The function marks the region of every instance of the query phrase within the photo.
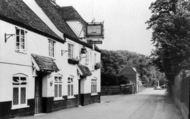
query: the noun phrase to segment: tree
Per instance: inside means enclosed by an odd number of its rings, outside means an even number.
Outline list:
[[[153,30],[152,37],[152,41],[156,48],[152,53],[153,63],[156,64],[160,71],[165,72],[166,76],[169,81],[170,85],[172,85],[174,78],[179,72],[183,67],[182,63],[190,57],[190,24],[189,5],[189,1],[185,0],[156,0],[155,2],[151,4],[150,9],[152,13],[152,15],[150,19],[149,19],[147,23],[148,25],[148,29],[152,29]]]
[[[144,83],[149,84],[150,81],[151,83],[153,72],[152,74],[153,68],[150,67],[156,67],[149,62],[151,62],[150,58],[141,54],[139,54],[132,52],[122,50],[116,51],[114,51],[102,50],[101,58],[102,66],[101,74],[102,76],[102,85],[118,85],[128,83],[128,82],[126,79],[126,77],[119,77],[118,75],[121,70],[127,66],[130,66],[135,67],[140,75],[140,79],[144,81]],[[158,70],[155,68],[154,68],[154,70]]]

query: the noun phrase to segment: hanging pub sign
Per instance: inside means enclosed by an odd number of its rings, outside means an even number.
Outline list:
[[[86,27],[86,37],[89,38],[104,38],[104,30],[103,23],[88,23]]]

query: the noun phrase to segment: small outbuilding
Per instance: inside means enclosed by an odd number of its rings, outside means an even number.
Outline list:
[[[119,76],[125,77],[123,78],[127,80],[127,83],[128,81],[131,85],[132,83],[135,87],[134,91],[135,93],[139,91],[139,81],[140,83],[139,78],[139,74],[136,69],[135,67],[128,66],[124,68],[119,72]]]

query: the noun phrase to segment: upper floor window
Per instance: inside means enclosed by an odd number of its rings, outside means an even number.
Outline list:
[[[16,51],[23,52],[26,50],[26,34],[27,32],[26,31],[22,29],[16,28]]]
[[[94,55],[94,64],[97,62],[97,60],[96,62],[97,56],[95,52]]]
[[[73,80],[73,76],[70,76],[68,79],[68,97],[73,97],[74,95],[74,91]]]
[[[54,81],[54,95],[55,99],[62,99],[62,77],[60,76],[55,76]]]
[[[55,41],[51,40],[49,40],[49,56],[54,57],[55,53]]]
[[[68,44],[68,57],[72,59],[73,57],[74,59],[74,45],[69,43]]]
[[[88,65],[89,63],[89,52],[87,52],[86,55],[85,64]]]
[[[61,50],[61,56],[65,55],[64,54],[64,50]]]
[[[12,103],[13,107],[19,107],[27,104],[26,97],[26,91],[27,81],[27,77],[24,75],[18,74],[20,75],[14,75],[12,81],[13,79],[13,98]]]
[[[94,77],[91,81],[91,93],[97,93],[97,79],[95,78]]]

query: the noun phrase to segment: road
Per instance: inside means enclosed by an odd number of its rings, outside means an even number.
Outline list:
[[[102,102],[100,103],[93,104],[86,106],[75,108],[67,109],[59,111],[46,114],[42,114],[37,116],[33,116],[18,118],[14,118],[17,119],[182,119],[179,112],[170,99],[169,100],[165,94],[165,90],[155,90],[151,88],[148,88],[143,91],[137,94],[131,95],[124,95],[106,96],[102,96]]]

